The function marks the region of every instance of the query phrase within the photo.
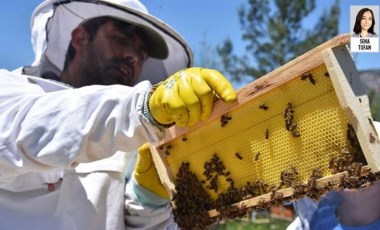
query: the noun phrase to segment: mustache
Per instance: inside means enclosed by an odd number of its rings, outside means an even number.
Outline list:
[[[123,66],[123,67],[125,66],[129,69],[131,70],[131,74],[134,75],[135,71],[134,68],[134,64],[132,58],[113,58],[112,60],[111,58],[111,63],[116,66],[118,67]]]
[[[134,69],[133,62],[131,58],[114,58],[112,59],[111,60],[111,64],[117,66],[127,66],[127,67],[132,69],[132,70]]]
[[[126,73],[124,74],[129,75],[120,82],[120,78],[118,77],[117,76],[114,80],[112,76],[108,76],[107,78],[108,84],[113,84],[117,83],[118,84],[130,85],[137,79],[134,79],[135,71],[133,60],[130,58],[114,58],[110,60],[108,66],[110,67],[112,66],[118,68],[128,69],[129,71]],[[128,79],[127,81],[125,80]]]

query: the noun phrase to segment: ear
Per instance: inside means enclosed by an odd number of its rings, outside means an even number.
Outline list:
[[[88,44],[89,38],[87,31],[81,26],[79,26],[72,31],[71,35],[71,39],[72,45],[75,49],[77,53],[81,53],[86,45]]]

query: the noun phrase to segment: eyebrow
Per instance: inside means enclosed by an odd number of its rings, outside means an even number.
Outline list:
[[[139,39],[140,43],[138,47],[136,47],[148,57],[150,57],[147,43],[144,37],[144,34],[140,33],[132,32],[131,34],[131,31],[121,30],[118,28],[116,28],[116,34],[114,35],[110,34],[111,36],[115,36],[124,37],[124,41],[126,44],[127,45],[133,45],[134,41],[137,39]],[[119,33],[121,34],[118,34]]]

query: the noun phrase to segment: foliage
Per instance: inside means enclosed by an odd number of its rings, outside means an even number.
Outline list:
[[[329,39],[337,35],[338,31],[339,5],[339,0],[336,0],[332,8],[323,12],[315,26],[309,29],[304,26],[305,20],[315,9],[315,0],[296,0],[292,1],[278,0],[248,0],[248,4],[240,6],[238,13],[241,27],[243,31],[242,38],[245,43],[246,53],[239,57],[233,53],[233,43],[227,38],[222,44],[217,47],[217,51],[220,56],[223,70],[229,77],[233,81],[240,82],[248,78],[253,80],[285,64],[296,57]]]
[[[213,229],[220,230],[242,230],[246,229],[265,230],[271,230],[276,229],[281,230],[286,229],[290,222],[285,220],[277,219],[270,219],[268,222],[264,223],[247,222],[236,220],[229,220],[222,224],[220,224]]]
[[[370,104],[370,108],[371,114],[374,120],[379,121],[380,121],[380,96],[375,90],[371,89],[370,89],[368,93],[369,102]]]

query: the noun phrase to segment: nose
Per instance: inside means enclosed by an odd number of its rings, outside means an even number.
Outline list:
[[[137,50],[132,48],[133,49],[126,49],[123,53],[123,58],[129,62],[130,63],[134,65],[138,63],[140,59],[140,55],[138,54]]]

